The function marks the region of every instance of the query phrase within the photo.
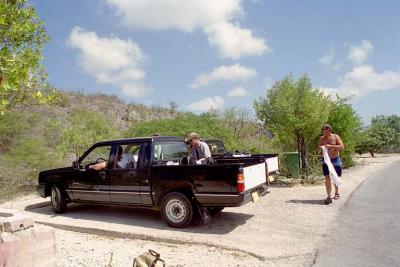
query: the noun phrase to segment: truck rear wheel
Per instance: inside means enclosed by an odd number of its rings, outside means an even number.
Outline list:
[[[169,226],[176,228],[182,228],[188,226],[192,222],[193,216],[193,206],[191,202],[187,196],[179,192],[171,192],[166,195],[163,199],[161,205],[161,213],[164,220]]]
[[[66,194],[64,189],[56,185],[53,185],[51,189],[51,201],[52,207],[55,213],[64,213],[66,210]]]

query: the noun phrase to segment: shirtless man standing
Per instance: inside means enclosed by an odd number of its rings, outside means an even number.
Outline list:
[[[327,148],[329,157],[335,169],[338,176],[340,177],[342,173],[342,164],[341,160],[339,156],[339,151],[343,150],[344,146],[341,138],[337,135],[332,133],[332,127],[328,124],[324,124],[322,129],[323,133],[320,139],[319,144],[319,148],[322,152],[321,146],[325,146]],[[325,200],[325,204],[329,204],[332,203],[331,192],[331,181],[328,166],[324,163],[322,158],[322,165],[323,173],[325,177],[325,182],[327,197]],[[335,192],[334,199],[340,199],[338,188],[335,184]]]

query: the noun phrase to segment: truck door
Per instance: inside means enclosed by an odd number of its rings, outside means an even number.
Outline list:
[[[108,175],[109,171],[110,161],[112,160],[111,153],[111,148],[110,144],[105,146],[97,146],[92,149],[80,160],[79,167],[76,172],[71,188],[75,200],[85,202],[110,202],[109,185]],[[90,169],[89,165],[100,164],[105,164],[105,168],[98,170]]]
[[[110,191],[111,203],[120,203],[137,205],[142,204],[140,186],[144,178],[147,179],[147,173],[139,166],[141,150],[145,143],[135,142],[120,144],[119,146],[122,150],[122,154],[115,163],[114,168],[109,172]]]
[[[152,193],[151,189],[150,176],[151,153],[151,151],[152,146],[151,143],[146,143],[142,145],[138,158],[138,162],[137,167],[138,175],[140,178],[140,193],[141,197],[142,205],[147,205],[151,206],[153,205],[151,193]]]

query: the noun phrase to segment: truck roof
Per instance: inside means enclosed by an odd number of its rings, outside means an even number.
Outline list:
[[[184,139],[180,137],[172,136],[152,136],[150,137],[146,137],[128,138],[122,139],[110,140],[98,142],[95,144],[96,146],[103,145],[110,145],[118,143],[133,142],[160,141],[183,141]]]

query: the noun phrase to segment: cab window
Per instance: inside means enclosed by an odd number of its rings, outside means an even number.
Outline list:
[[[136,144],[132,143],[134,144],[129,144],[119,145],[117,149],[117,155],[116,159],[114,163],[115,168],[137,168],[140,154],[139,156],[143,144],[139,143]]]
[[[188,154],[187,148],[185,144],[183,142],[173,141],[169,141],[167,142],[155,142],[154,144],[154,148],[153,159],[156,160],[171,160],[178,159],[183,156],[187,156]]]

